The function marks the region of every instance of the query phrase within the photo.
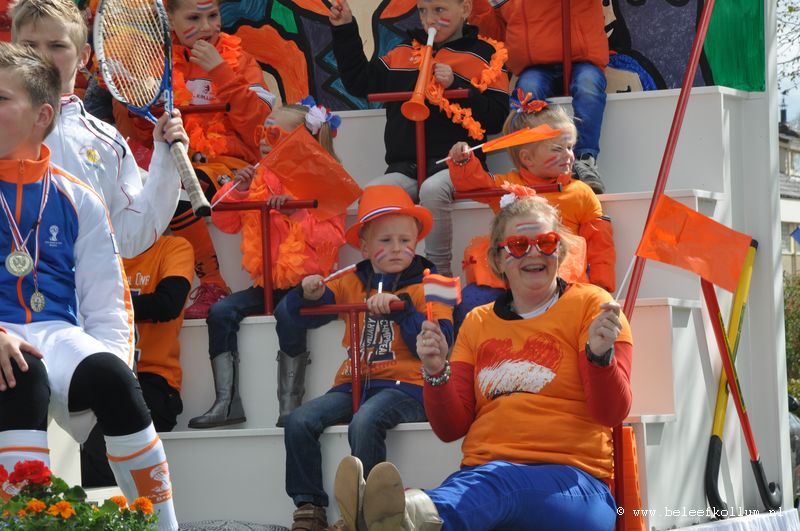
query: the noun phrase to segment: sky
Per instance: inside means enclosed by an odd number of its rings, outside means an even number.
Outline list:
[[[787,117],[788,121],[797,121],[800,117],[800,89],[795,88],[786,95],[785,99],[787,106]]]

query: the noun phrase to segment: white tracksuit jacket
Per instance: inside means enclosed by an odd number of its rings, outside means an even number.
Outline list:
[[[143,183],[132,153],[126,141],[114,127],[94,117],[86,111],[81,100],[76,95],[62,96],[60,115],[54,129],[44,141],[51,151],[51,161],[93,188],[103,199],[109,212],[121,255],[130,259],[149,248],[166,229],[177,207],[181,187],[179,177],[166,143],[156,142],[147,180]]]

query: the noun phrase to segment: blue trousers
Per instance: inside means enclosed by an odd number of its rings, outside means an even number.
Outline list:
[[[426,492],[434,503],[444,523],[443,531],[551,531],[612,531],[616,517],[616,504],[606,484],[579,469],[570,466],[549,464],[523,465],[500,461],[493,461],[483,465],[463,468],[446,479],[441,486]]]
[[[572,75],[570,90],[573,99],[572,103],[578,136],[574,151],[577,158],[588,153],[597,159],[599,151],[599,143],[606,98],[607,81],[602,70],[591,63],[580,62],[572,64]],[[530,66],[520,74],[517,84],[525,93],[531,92],[535,99],[543,100],[549,97],[563,94],[563,64]]]
[[[291,413],[286,421],[284,435],[286,454],[286,491],[298,507],[305,502],[320,506],[328,506],[328,496],[323,489],[322,480],[321,448],[319,438],[325,428],[337,424],[349,423],[348,438],[352,454],[362,460],[365,476],[378,463],[386,460],[385,431],[403,422],[421,422],[426,420],[422,404],[405,392],[392,388],[383,387],[369,389],[365,400],[356,414],[352,414],[352,394],[344,392],[330,392],[303,404]]]
[[[241,321],[247,316],[263,313],[264,303],[263,287],[251,287],[244,290],[233,293],[220,300],[211,307],[207,320],[209,339],[209,354],[212,359],[223,352],[238,352],[238,346],[237,335]],[[273,290],[273,301],[279,301],[274,309],[274,314],[280,349],[292,357],[307,351],[307,335],[306,330],[295,326],[289,326],[287,311],[283,297],[289,290]]]

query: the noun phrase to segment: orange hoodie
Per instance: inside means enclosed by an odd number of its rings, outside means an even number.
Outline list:
[[[481,33],[498,40],[505,41],[509,54],[507,65],[514,74],[518,75],[526,68],[532,65],[563,63],[561,0],[473,0],[473,10],[468,22],[478,26]],[[603,69],[607,65],[609,58],[608,40],[605,31],[604,17],[600,0],[571,0],[571,46],[573,62],[590,62]]]

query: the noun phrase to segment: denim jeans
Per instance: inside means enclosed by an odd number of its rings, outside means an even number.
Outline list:
[[[207,320],[209,339],[209,354],[212,359],[223,352],[238,352],[238,346],[237,335],[241,321],[247,316],[262,313],[264,308],[263,287],[251,287],[244,290],[233,293],[220,300],[211,307]],[[307,351],[306,338],[306,330],[288,325],[287,310],[282,298],[289,290],[273,290],[273,300],[278,303],[274,310],[274,314],[280,349],[291,356],[299,354]]]
[[[616,504],[606,484],[577,468],[564,465],[547,464],[525,465],[499,461],[493,461],[483,465],[463,468],[446,479],[440,487],[426,491],[444,522],[443,531],[466,531],[511,530],[526,531],[534,528],[541,531],[612,531],[616,517]]]
[[[447,276],[451,276],[452,248],[452,204],[454,200],[453,196],[455,192],[448,170],[442,170],[426,178],[418,192],[417,187],[417,180],[400,173],[390,173],[370,181],[366,186],[383,185],[393,185],[402,187],[413,200],[429,210],[433,217],[433,227],[425,239],[426,257],[436,266],[438,273]]]
[[[305,502],[320,506],[328,506],[328,496],[323,489],[322,478],[321,449],[319,438],[326,427],[349,422],[348,437],[352,454],[363,462],[365,476],[378,463],[386,460],[385,436],[387,430],[403,422],[421,422],[426,420],[422,404],[401,390],[385,388],[370,388],[357,414],[352,415],[352,394],[344,392],[330,392],[303,404],[291,413],[285,424],[284,439],[286,451],[286,492],[298,507]]]
[[[572,77],[570,89],[578,137],[574,151],[577,158],[588,153],[597,159],[599,152],[599,141],[606,99],[605,91],[607,83],[603,70],[590,63],[580,62],[572,64]],[[535,99],[543,100],[554,95],[563,94],[563,64],[558,64],[530,66],[520,74],[517,85],[524,93],[531,92]]]

